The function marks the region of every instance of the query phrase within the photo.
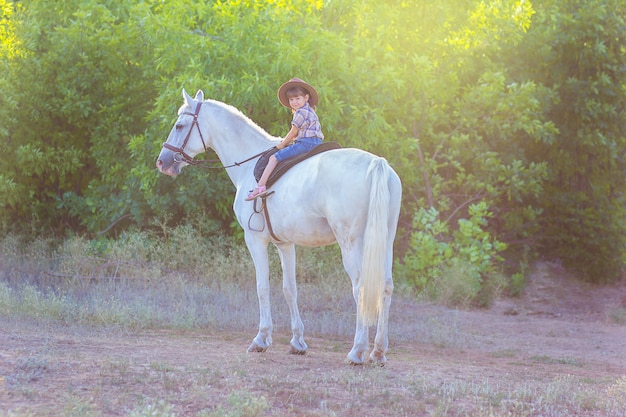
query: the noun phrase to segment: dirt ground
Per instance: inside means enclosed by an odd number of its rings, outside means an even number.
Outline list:
[[[287,355],[289,336],[287,328],[275,332],[273,348],[262,354],[245,353],[256,329],[236,332],[180,331],[132,331],[55,327],[0,321],[0,416],[124,416],[128,415],[177,416],[420,416],[503,415],[518,416],[579,415],[626,415],[626,284],[600,288],[571,281],[557,264],[539,264],[523,297],[498,301],[490,310],[458,311],[399,298],[394,299],[391,320],[392,334],[387,366],[349,366],[343,361],[351,345],[351,336],[308,335],[309,352],[303,356]],[[598,392],[614,405],[610,407],[597,403]]]

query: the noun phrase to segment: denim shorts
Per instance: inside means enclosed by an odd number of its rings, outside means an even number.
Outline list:
[[[322,143],[322,139],[315,137],[299,138],[291,145],[276,152],[274,155],[279,162],[296,156],[304,153],[308,152],[318,145]]]

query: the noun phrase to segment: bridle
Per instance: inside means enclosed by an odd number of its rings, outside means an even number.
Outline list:
[[[179,148],[164,142],[162,147],[175,153],[173,158],[175,162],[184,162],[190,165],[211,169],[229,168],[239,166],[256,158],[264,154],[266,151],[261,152],[243,161],[226,166],[205,165],[208,163],[213,164],[220,163],[220,160],[195,160],[185,152],[185,148],[188,142],[194,127],[197,127],[205,153],[208,149],[198,122],[199,113],[203,102],[199,101],[196,106],[194,113],[188,112],[183,112],[182,115],[190,115],[194,117],[190,128],[181,146]],[[176,159],[179,155],[182,159]]]
[[[198,116],[202,105],[202,101],[199,101],[196,106],[195,113],[183,112],[184,115],[189,115],[193,116],[193,120],[190,128],[185,138],[181,147],[176,147],[165,142],[163,143],[162,147],[171,151],[175,152],[174,157],[174,162],[185,162],[189,164],[193,165],[194,161],[192,157],[187,154],[184,150],[188,142],[194,127],[197,127],[205,152],[207,147],[200,128],[198,121]],[[177,159],[177,155],[183,158],[181,159]]]
[[[198,118],[203,102],[198,100],[194,113],[186,112],[180,114],[193,116],[193,121],[189,130],[181,146],[177,147],[164,142],[162,147],[175,153],[173,158],[175,162],[184,162],[190,165],[210,169],[229,168],[241,165],[257,158],[273,149],[271,148],[250,157],[243,161],[226,166],[206,165],[207,163],[212,164],[222,163],[220,160],[195,160],[185,152],[185,148],[189,140],[194,127],[197,127],[205,153],[208,149],[198,122]],[[262,201],[262,206],[261,210],[257,210],[257,204],[256,199],[248,223],[250,229],[250,221],[254,215],[263,212],[270,235],[277,241],[280,242],[280,239],[275,235],[272,227],[266,202],[267,196],[274,193],[272,192],[261,197]]]

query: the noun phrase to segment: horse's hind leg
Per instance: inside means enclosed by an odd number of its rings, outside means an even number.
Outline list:
[[[361,322],[358,303],[358,293],[359,289],[358,286],[353,286],[353,295],[355,299],[357,308],[356,326],[353,346],[347,356],[348,363],[355,365],[361,365],[364,363],[367,356],[367,352],[369,347],[369,328]]]
[[[389,274],[385,280],[385,286],[383,296],[383,301],[382,310],[378,317],[377,330],[374,344],[374,348],[370,354],[370,360],[374,363],[378,364],[382,366],[386,363],[386,353],[388,350],[388,323],[391,300],[394,286],[391,276]]]
[[[370,360],[376,364],[384,365],[386,361],[386,353],[388,349],[388,323],[391,300],[394,287],[392,276],[393,262],[393,243],[396,231],[400,205],[401,188],[399,184],[393,183],[391,193],[392,196],[390,206],[388,224],[388,233],[387,252],[385,262],[385,278],[382,305],[382,309],[378,318],[377,331],[374,343],[374,348],[370,355]]]
[[[366,358],[369,345],[369,330],[367,326],[362,324],[359,306],[360,271],[361,257],[360,251],[355,248],[359,246],[354,241],[352,245],[348,245],[344,243],[340,243],[344,267],[351,279],[353,290],[353,295],[356,305],[356,326],[353,346],[347,356],[348,363],[355,365],[360,365],[364,363]]]
[[[303,334],[304,330],[304,326],[299,313],[297,298],[296,267],[296,261],[295,248],[293,244],[284,244],[275,244],[279,250],[283,273],[283,292],[290,311],[292,335],[289,352],[293,354],[305,354],[308,347],[304,340]]]

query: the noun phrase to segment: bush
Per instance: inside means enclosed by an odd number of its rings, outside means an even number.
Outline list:
[[[470,206],[468,211],[471,218],[458,220],[458,229],[451,232],[449,225],[439,219],[439,214],[435,208],[419,210],[413,220],[414,231],[410,239],[410,248],[406,253],[402,263],[396,263],[396,275],[410,284],[429,293],[432,298],[441,300],[445,305],[464,307],[474,304],[485,306],[490,304],[496,294],[502,290],[504,278],[496,272],[503,260],[498,254],[506,249],[506,245],[498,241],[486,231],[487,220],[491,215],[485,203],[478,203]],[[450,241],[444,240],[450,236]]]

